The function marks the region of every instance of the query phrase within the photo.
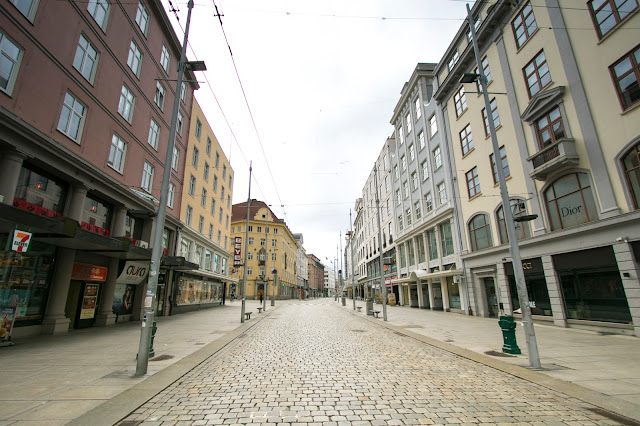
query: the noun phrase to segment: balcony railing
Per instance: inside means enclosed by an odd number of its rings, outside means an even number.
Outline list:
[[[545,180],[552,173],[560,169],[571,165],[575,165],[579,163],[579,157],[576,151],[574,138],[563,138],[543,149],[527,159],[527,161],[531,161],[534,169],[530,176],[537,180]]]

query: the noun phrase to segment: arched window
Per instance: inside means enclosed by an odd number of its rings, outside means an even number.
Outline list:
[[[634,204],[634,209],[640,209],[640,142],[623,158],[623,162],[627,184]]]
[[[503,208],[502,204],[496,212],[500,241],[501,244],[507,244],[509,241],[506,229]],[[510,202],[511,210],[513,218],[526,215],[527,213],[526,208],[526,204],[523,200],[511,199]],[[517,239],[520,240],[530,237],[530,227],[528,222],[516,222],[515,224]]]
[[[587,173],[572,173],[561,177],[552,183],[551,185],[544,193],[545,202],[550,222],[551,230],[565,229],[566,228],[595,220],[598,218],[596,206]]]
[[[484,214],[479,214],[474,216],[469,223],[469,231],[471,246],[471,250],[474,251],[493,246],[491,234],[489,215]]]

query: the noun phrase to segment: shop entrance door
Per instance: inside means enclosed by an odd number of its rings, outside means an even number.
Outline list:
[[[100,284],[88,282],[71,280],[65,310],[65,314],[70,320],[70,328],[76,329],[93,327],[98,306],[98,300]]]
[[[164,316],[164,310],[166,290],[166,286],[164,285],[158,285],[157,288],[157,308],[155,314],[157,316]]]
[[[410,306],[413,307],[417,308],[419,307],[418,294],[417,285],[410,285],[409,288],[409,296]]]
[[[433,300],[433,310],[443,310],[442,288],[440,282],[433,282],[432,284]]]
[[[498,317],[499,310],[498,309],[498,302],[495,283],[493,278],[483,278],[484,283],[485,291],[487,302],[488,313],[489,317],[496,318]]]

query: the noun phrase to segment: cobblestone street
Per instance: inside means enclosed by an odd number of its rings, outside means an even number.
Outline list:
[[[516,424],[555,425],[564,424],[587,425],[620,424],[593,411],[589,404],[431,346],[370,322],[337,307],[331,298],[279,306],[252,328],[129,415],[122,424],[241,424],[250,423],[283,424],[365,425],[438,424]]]

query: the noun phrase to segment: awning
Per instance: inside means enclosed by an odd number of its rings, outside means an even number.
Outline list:
[[[198,271],[194,271],[190,273],[196,275],[194,274],[200,275],[204,277],[215,279],[222,282],[232,282],[237,283],[239,280],[236,278],[209,271],[203,270],[196,270]]]
[[[411,282],[424,281],[431,279],[433,279],[451,276],[460,276],[464,272],[460,269],[455,269],[453,270],[438,271],[436,272],[430,273],[425,270],[415,270],[410,273],[408,277],[393,279],[391,281],[392,284],[399,284]]]
[[[184,271],[199,270],[199,265],[195,263],[186,260],[185,257],[179,256],[162,256],[161,261],[161,267],[163,268]]]

